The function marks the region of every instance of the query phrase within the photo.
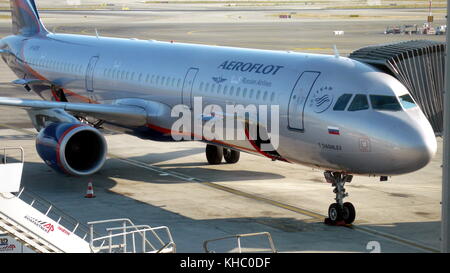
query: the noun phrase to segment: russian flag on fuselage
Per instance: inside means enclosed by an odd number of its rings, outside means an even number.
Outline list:
[[[340,131],[338,127],[334,127],[328,126],[328,133],[334,135],[340,135]]]

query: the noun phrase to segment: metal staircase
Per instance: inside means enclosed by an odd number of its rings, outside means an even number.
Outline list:
[[[0,230],[2,230],[8,235],[21,243],[25,246],[34,251],[40,253],[54,253],[63,252],[57,248],[52,245],[42,241],[42,240],[39,236],[17,224],[16,222],[11,219],[3,216],[5,215],[0,214]]]
[[[118,219],[90,222],[89,227],[82,224],[49,202],[31,192],[20,189],[20,185],[24,159],[22,148],[5,148],[3,158],[0,162],[0,236],[2,231],[35,252],[46,253],[96,253],[100,252],[153,253],[172,253],[177,250],[171,234],[167,227],[151,227],[147,225],[135,225],[130,219]],[[17,150],[20,154],[20,160],[7,157],[5,152]],[[107,235],[100,235],[93,228],[105,228]],[[17,192],[16,195],[10,192]]]
[[[11,236],[35,251],[42,253],[60,253],[64,252],[89,253],[93,251],[90,249],[88,240],[89,235],[89,230],[87,226],[83,225],[47,201],[30,192],[23,189],[16,195],[9,193],[0,193],[0,229],[4,230]]]

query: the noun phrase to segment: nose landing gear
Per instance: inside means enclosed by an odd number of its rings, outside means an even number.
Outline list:
[[[325,223],[332,225],[339,225],[352,224],[354,221],[356,216],[356,212],[354,207],[352,203],[343,201],[348,195],[345,190],[344,186],[346,182],[350,183],[353,177],[352,175],[348,175],[340,172],[336,172],[326,171],[324,174],[325,178],[328,183],[331,183],[334,188],[333,192],[336,194],[335,201],[337,202],[330,205],[328,211],[328,218],[325,219]]]

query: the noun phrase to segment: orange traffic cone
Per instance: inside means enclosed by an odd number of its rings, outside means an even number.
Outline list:
[[[95,198],[95,195],[94,194],[92,181],[90,180],[88,183],[88,187],[87,192],[85,196],[85,198]]]

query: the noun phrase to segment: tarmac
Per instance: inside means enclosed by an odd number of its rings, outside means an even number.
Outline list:
[[[417,172],[389,178],[389,182],[379,182],[379,178],[356,176],[346,187],[349,197],[345,200],[354,203],[357,211],[357,221],[350,227],[327,226],[323,223],[329,204],[334,201],[332,187],[325,182],[322,171],[243,153],[238,164],[208,165],[205,156],[205,144],[198,142],[163,143],[145,140],[109,131],[104,131],[109,149],[108,158],[102,170],[92,176],[96,198],[84,199],[89,179],[57,174],[43,163],[35,149],[35,130],[32,126],[25,111],[13,108],[0,107],[0,148],[18,146],[24,147],[26,161],[21,185],[48,200],[81,222],[115,218],[131,218],[136,224],[163,225],[170,227],[178,252],[203,252],[202,244],[206,240],[237,234],[269,231],[279,252],[370,252],[376,244],[381,252],[439,252],[440,243],[442,139],[438,137],[438,152],[430,164]],[[247,11],[222,11],[212,8],[207,10],[183,12],[166,10],[160,13],[153,11],[102,11],[98,13],[81,11],[52,11],[41,13],[42,19],[49,29],[57,32],[91,34],[96,30],[103,36],[127,37],[282,50],[292,50],[330,54],[334,43],[343,55],[366,45],[413,39],[432,39],[445,41],[445,36],[387,35],[382,34],[386,25],[419,23],[423,21],[419,15],[425,13],[418,10],[386,10],[386,18],[376,18],[377,11],[363,10],[367,17],[353,18],[291,18],[290,22],[268,15],[275,12],[258,9]],[[1,61],[0,68],[0,96],[38,99],[37,96],[11,84],[17,78]],[[256,251],[269,246],[265,240],[243,240],[242,245],[249,251]],[[234,251],[237,243],[228,241],[211,245],[216,252]],[[3,17],[0,21],[0,36],[7,36],[11,22]],[[345,30],[344,36],[334,36],[332,29]],[[444,12],[441,19],[437,16],[437,22],[445,23]],[[356,10],[341,14],[361,12]]]

